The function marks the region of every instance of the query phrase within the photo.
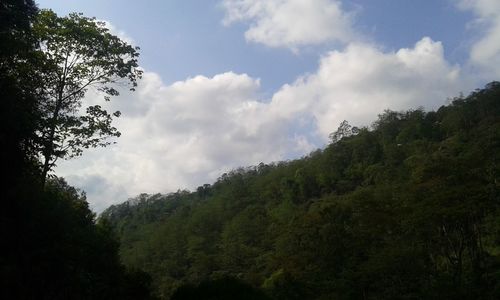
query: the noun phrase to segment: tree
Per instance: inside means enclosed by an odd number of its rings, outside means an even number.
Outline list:
[[[347,137],[358,134],[359,133],[359,129],[358,127],[354,127],[349,124],[348,121],[344,120],[345,121],[342,121],[338,128],[336,132],[330,134],[329,136],[332,141],[332,143],[336,143],[342,139],[342,138]]]
[[[42,80],[40,88],[47,99],[40,102],[41,122],[37,132],[38,151],[43,161],[42,172],[42,182],[59,158],[69,158],[81,155],[83,149],[101,146],[104,147],[110,144],[109,137],[120,137],[120,132],[111,125],[113,117],[120,117],[120,112],[109,113],[99,105],[92,105],[82,109],[83,99],[88,89],[92,88],[104,94],[104,100],[109,101],[111,96],[119,95],[116,85],[128,85],[133,91],[142,72],[138,67],[139,47],[133,47],[110,33],[103,22],[74,13],[66,17],[58,17],[52,10],[42,10],[33,26],[33,31],[39,42],[41,58],[35,68],[40,73]]]

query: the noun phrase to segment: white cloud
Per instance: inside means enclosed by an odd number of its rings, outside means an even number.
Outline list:
[[[485,17],[497,17],[499,13],[500,7],[500,2],[496,0],[455,0],[458,4],[460,8],[465,9],[472,9],[476,11],[478,15]]]
[[[258,101],[259,81],[244,74],[224,73],[211,78],[198,76],[166,86],[157,74],[146,71],[136,93],[126,93],[110,102],[110,110],[118,109],[123,111],[123,116],[115,122],[122,134],[117,144],[104,149],[89,150],[79,159],[61,162],[57,170],[58,175],[67,176],[69,183],[89,190],[88,197],[93,207],[98,210],[111,204],[125,200],[111,197],[122,194],[122,188],[129,197],[142,192],[169,192],[184,188],[192,188],[214,180],[224,172],[236,167],[283,159],[290,148],[305,147],[305,142],[286,136],[286,126],[278,121],[270,119],[265,110],[266,104]],[[114,185],[108,189],[90,187],[97,182],[95,178],[105,178]],[[88,102],[93,103],[99,100],[97,95],[89,94]]]
[[[352,41],[356,35],[352,28],[352,14],[344,12],[341,6],[341,2],[336,0],[223,0],[222,5],[226,12],[224,24],[228,25],[234,22],[248,22],[250,27],[245,33],[245,37],[249,41],[263,44],[272,47],[286,47],[295,50],[302,46],[322,44],[329,41],[344,43]]]
[[[385,53],[370,45],[358,44],[349,45],[344,51],[332,51],[321,59],[319,69],[313,74],[301,78],[291,85],[285,85],[273,97],[271,108],[278,113],[292,119],[298,114],[308,114],[314,119],[319,136],[325,139],[344,119],[355,125],[370,125],[384,109],[401,110],[423,106],[428,109],[432,109],[444,103],[446,98],[455,95],[462,90],[468,91],[468,85],[461,76],[459,67],[449,65],[443,57],[443,49],[441,43],[433,41],[429,38],[424,38],[411,49],[401,49],[396,52]]]
[[[470,54],[470,62],[473,67],[477,67],[481,73],[480,75],[490,81],[493,76],[496,80],[500,75],[500,50],[500,1],[496,0],[458,0],[458,4],[461,9],[473,11],[476,16],[476,20],[472,24],[478,29],[480,37],[472,46]]]
[[[146,71],[136,93],[123,94],[109,103],[112,109],[122,109],[123,115],[116,124],[123,134],[117,144],[105,149],[89,150],[82,158],[61,163],[56,173],[68,177],[69,183],[89,189],[89,200],[94,208],[99,210],[113,203],[124,201],[123,195],[133,196],[142,192],[168,192],[212,182],[224,172],[236,167],[280,160],[305,154],[327,141],[328,134],[336,129],[344,118],[354,125],[368,125],[386,108],[398,110],[419,107],[436,108],[449,97],[470,89],[462,77],[458,66],[452,66],[444,60],[442,44],[425,37],[412,48],[387,53],[367,44],[352,44],[342,51],[333,51],[322,57],[317,71],[299,78],[294,83],[282,86],[270,99],[259,99],[260,81],[244,74],[224,73],[212,77],[198,76],[166,86],[157,74]],[[110,188],[96,187],[99,178],[105,178],[110,184]]]

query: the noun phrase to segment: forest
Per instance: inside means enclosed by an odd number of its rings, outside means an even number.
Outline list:
[[[404,112],[384,111],[371,128],[355,128],[344,122],[331,136],[331,143],[324,149],[319,149],[300,159],[237,169],[222,175],[215,183],[199,186],[195,192],[181,191],[167,195],[142,195],[107,209],[100,217],[110,222],[120,238],[120,255],[127,266],[143,270],[152,276],[154,294],[163,299],[231,299],[232,290],[224,287],[235,285],[236,290],[254,289],[255,296],[240,299],[498,299],[500,295],[500,181],[500,83],[492,82],[483,89],[477,90],[466,97],[454,98],[450,104],[429,112],[417,109]],[[204,298],[199,295],[218,295],[211,298]]]
[[[451,99],[437,110],[383,111],[370,127],[355,127],[344,121],[331,133],[329,145],[298,159],[238,168],[223,174],[213,183],[168,194],[141,194],[120,204],[111,206],[98,216],[89,207],[84,191],[71,186],[52,171],[58,160],[81,156],[89,148],[109,146],[120,133],[111,123],[121,112],[109,112],[97,104],[80,111],[86,91],[91,87],[101,92],[106,102],[118,95],[115,84],[127,85],[133,92],[143,72],[138,66],[139,48],[133,47],[112,34],[96,19],[77,14],[60,17],[50,10],[40,10],[33,1],[6,0],[0,3],[0,94],[3,106],[0,115],[0,160],[5,172],[0,189],[3,206],[1,211],[0,298],[5,299],[425,299],[500,299],[500,82],[492,82],[482,88]]]

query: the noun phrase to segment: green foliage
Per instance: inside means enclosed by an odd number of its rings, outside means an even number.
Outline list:
[[[343,122],[327,147],[298,160],[238,169],[223,175],[214,184],[201,186],[194,192],[180,192],[168,195],[144,195],[120,205],[115,205],[103,213],[102,218],[109,220],[119,233],[121,242],[121,257],[126,264],[151,274],[156,295],[167,300],[180,287],[174,298],[199,291],[198,284],[229,277],[236,278],[262,290],[272,299],[498,299],[500,295],[500,226],[498,220],[500,200],[500,84],[494,82],[468,96],[460,98],[434,112],[425,112],[421,109],[404,112],[385,111],[371,128],[355,128]]]

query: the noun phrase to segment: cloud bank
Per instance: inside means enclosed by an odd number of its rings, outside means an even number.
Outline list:
[[[326,144],[329,134],[345,119],[356,125],[368,125],[385,109],[407,109],[422,106],[434,108],[444,103],[448,96],[458,94],[466,86],[459,67],[446,63],[441,43],[424,38],[411,48],[388,53],[367,44],[351,44],[343,50],[332,51],[322,57],[315,72],[298,78],[295,82],[283,86],[269,99],[260,99],[260,81],[245,74],[225,73],[210,77],[198,76],[166,85],[155,72],[145,72],[144,77],[135,93],[126,93],[108,104],[111,109],[121,110],[124,114],[115,124],[124,133],[116,145],[106,149],[91,150],[80,159],[61,163],[56,173],[68,176],[70,183],[86,189],[93,208],[99,211],[113,203],[123,201],[124,194],[132,196],[142,192],[169,192],[184,188],[192,189],[199,185],[213,181],[224,172],[237,167],[298,157]],[[96,102],[98,96],[91,94],[87,100],[91,103]],[[104,178],[108,181],[105,186],[95,184]]]
[[[315,121],[316,131],[324,140],[344,118],[353,124],[367,126],[385,109],[401,110],[423,106],[428,109],[433,109],[444,103],[447,97],[455,95],[469,84],[462,78],[459,66],[452,66],[444,58],[442,44],[425,37],[412,48],[399,50],[395,52],[384,52],[373,46],[361,44],[352,44],[342,51],[333,51],[322,57],[318,70],[314,73],[300,78],[295,83],[283,86],[273,97],[272,106],[289,117],[293,117],[295,112],[312,116]]]

